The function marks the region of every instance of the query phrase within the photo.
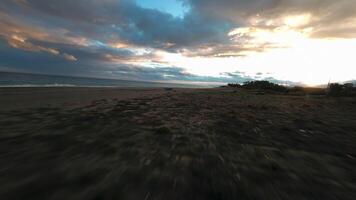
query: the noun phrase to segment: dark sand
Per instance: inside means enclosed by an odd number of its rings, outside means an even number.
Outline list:
[[[153,96],[165,93],[167,91],[161,88],[97,88],[93,87],[89,88],[81,87],[64,87],[62,88],[58,87],[54,88],[48,87],[39,87],[37,88],[0,88],[0,110],[8,110],[45,107],[52,107],[71,108],[91,104],[93,101],[105,99],[126,100],[136,98]],[[188,91],[192,89],[175,89],[176,92],[180,91]]]
[[[7,200],[50,199],[57,200],[112,200],[143,200],[156,199],[169,200],[212,199],[216,200],[259,199],[356,199],[356,98],[331,98],[320,96],[294,96],[256,93],[221,89],[197,90],[182,89],[171,91],[160,89],[68,88],[37,88],[7,89],[1,88],[0,96],[0,198]]]

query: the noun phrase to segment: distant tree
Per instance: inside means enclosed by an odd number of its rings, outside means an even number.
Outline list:
[[[336,83],[333,83],[329,84],[329,86],[328,91],[330,96],[341,96],[343,88],[344,87],[340,84]]]
[[[251,89],[265,90],[269,90],[279,92],[286,92],[289,90],[284,86],[280,85],[267,81],[247,81],[249,82],[244,82],[244,85],[243,83],[242,88]]]
[[[337,97],[342,96],[352,96],[354,88],[352,83],[348,83],[341,85],[343,84],[335,83],[330,83],[328,87],[328,95],[331,96]]]
[[[351,96],[353,95],[354,87],[353,83],[345,83],[343,86],[343,92],[345,96]]]

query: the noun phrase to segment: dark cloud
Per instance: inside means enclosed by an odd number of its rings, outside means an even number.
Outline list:
[[[167,13],[163,13],[157,10],[141,8],[132,1],[128,0],[60,0],[4,0],[0,7],[1,13],[9,15],[15,21],[42,28],[42,32],[50,33],[54,30],[60,32],[56,39],[77,38],[98,40],[105,43],[109,40],[121,40],[132,44],[175,51],[186,48],[203,48],[207,45],[229,45],[233,51],[240,49],[232,45],[227,33],[236,27],[251,26],[248,19],[259,16],[262,24],[256,24],[261,27],[265,20],[272,20],[286,15],[308,13],[313,16],[310,22],[306,25],[315,28],[313,35],[323,37],[354,37],[350,32],[355,31],[356,7],[356,0],[341,0],[337,1],[331,0],[221,0],[181,0],[191,7],[191,11],[183,18],[177,18]],[[347,27],[340,24],[350,23]]]
[[[65,36],[74,35],[99,40],[103,42],[108,39],[113,40],[122,40],[132,44],[173,50],[181,47],[208,43],[227,42],[226,33],[233,27],[229,23],[212,18],[191,13],[187,14],[184,19],[173,17],[172,15],[155,10],[142,8],[136,5],[134,1],[122,0],[106,0],[102,1],[94,0],[79,0],[75,1],[67,0],[60,1],[52,0],[34,0],[20,1],[21,6],[18,5],[18,1],[4,0],[7,2],[3,8],[8,13],[15,15],[28,23],[34,23],[34,21],[45,29],[59,29],[68,31]],[[31,19],[28,19],[28,15],[31,15]]]
[[[294,28],[298,30],[312,27],[311,37],[324,38],[334,37],[349,38],[356,38],[356,0],[205,0],[180,0],[191,8],[182,19],[157,10],[143,8],[139,6],[132,0],[2,0],[0,7],[0,27],[1,53],[0,64],[3,68],[39,72],[45,71],[49,73],[60,74],[86,74],[96,76],[112,76],[154,80],[161,79],[227,81],[235,77],[243,80],[252,78],[235,73],[225,74],[228,78],[201,77],[186,73],[180,66],[171,66],[161,61],[158,51],[180,53],[185,56],[198,57],[228,57],[245,56],[245,52],[259,52],[272,48],[281,47],[272,43],[264,42],[256,44],[252,43],[253,38],[248,34],[238,38],[228,34],[236,28],[250,27],[271,30],[279,27],[280,19],[288,15],[310,14],[311,18],[307,23]],[[266,25],[267,21],[273,20],[273,24]],[[251,23],[252,19],[258,19],[258,22]]]

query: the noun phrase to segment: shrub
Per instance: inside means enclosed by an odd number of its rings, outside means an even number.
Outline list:
[[[342,96],[352,96],[354,92],[353,93],[354,88],[352,83],[347,83],[342,85],[342,84],[337,83],[333,83],[328,86],[328,95],[331,96],[337,97]]]
[[[238,88],[241,88],[241,85],[237,83],[230,83],[229,82],[228,87]]]

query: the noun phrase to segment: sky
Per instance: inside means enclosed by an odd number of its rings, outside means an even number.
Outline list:
[[[1,0],[0,7],[0,71],[21,72],[148,81],[171,82],[242,82],[252,80],[269,80],[277,83],[315,85],[356,80],[356,0],[172,0],[49,0]]]

